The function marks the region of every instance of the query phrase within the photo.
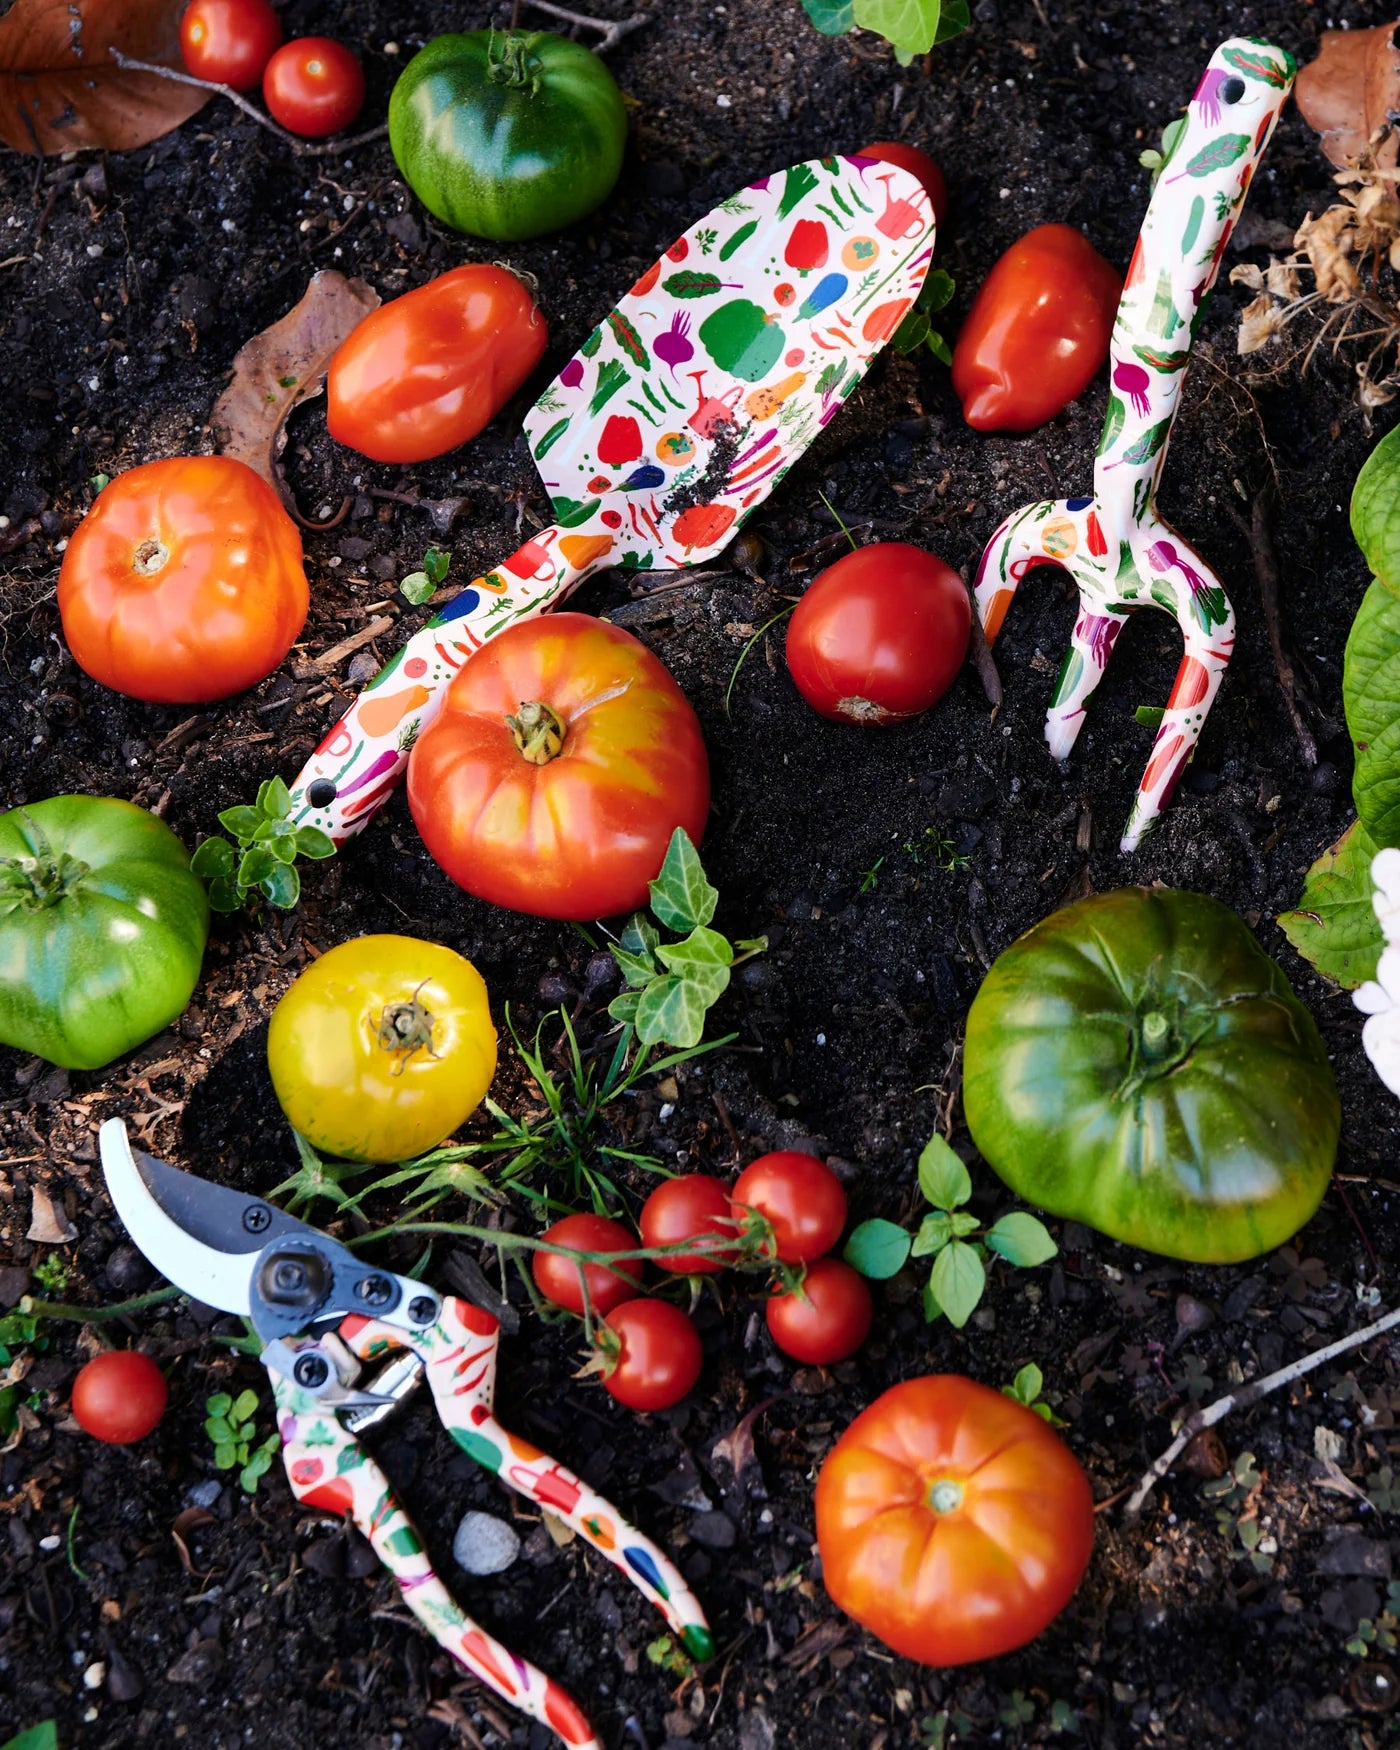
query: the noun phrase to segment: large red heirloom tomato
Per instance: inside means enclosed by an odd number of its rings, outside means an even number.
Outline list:
[[[934,1375],[911,1380],[886,1391],[849,1426],[823,1464],[816,1489],[816,1528],[825,1584],[836,1604],[900,1654],[934,1666],[952,1665],[999,1655],[1031,1641],[1066,1606],[1089,1562],[1094,1534],[1094,1503],[1087,1476],[1067,1446],[1037,1415],[999,1392],[957,1375]]]
[[[680,688],[658,659],[623,629],[582,614],[554,613],[510,627],[472,655],[451,685],[441,713],[415,744],[408,767],[408,803],[428,851],[452,879],[478,898],[533,915],[582,921],[643,907],[677,826],[698,844],[710,807],[708,761],[697,718]]]
[[[245,463],[223,455],[168,458],[129,470],[106,485],[72,536],[61,565],[57,593],[64,634],[74,659],[90,676],[118,692],[152,703],[200,704],[228,697],[261,681],[282,661],[304,624],[309,602],[300,535],[273,488]]]

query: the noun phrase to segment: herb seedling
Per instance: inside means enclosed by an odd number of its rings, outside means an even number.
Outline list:
[[[32,1272],[33,1279],[47,1297],[62,1294],[67,1290],[71,1277],[71,1268],[57,1252],[49,1252],[35,1265]]]
[[[1347,1652],[1357,1658],[1371,1658],[1378,1653],[1394,1653],[1400,1633],[1400,1581],[1391,1581],[1388,1586],[1385,1606],[1377,1618],[1361,1618],[1353,1635],[1346,1643]]]
[[[910,1257],[934,1259],[923,1293],[923,1309],[929,1323],[944,1315],[956,1328],[963,1328],[982,1298],[986,1283],[985,1258],[992,1252],[1017,1267],[1034,1267],[1056,1256],[1058,1248],[1041,1222],[1025,1211],[1010,1212],[987,1229],[961,1207],[971,1198],[972,1182],[966,1166],[942,1137],[935,1132],[918,1159],[918,1185],[932,1208],[914,1235],[895,1223],[877,1217],[860,1223],[852,1233],[843,1252],[844,1259],[861,1274],[877,1280],[894,1276]]]
[[[1256,1572],[1266,1574],[1272,1570],[1273,1554],[1258,1547],[1262,1540],[1255,1502],[1262,1486],[1262,1474],[1255,1467],[1253,1452],[1242,1452],[1225,1475],[1202,1484],[1202,1495],[1215,1506],[1216,1521],[1234,1554],[1247,1553]],[[1240,1546],[1239,1552],[1233,1552],[1233,1546],[1237,1538]]]
[[[1042,1397],[1043,1379],[1042,1370],[1032,1361],[1021,1367],[1016,1374],[1012,1383],[1001,1388],[1002,1393],[1030,1410],[1051,1426],[1062,1427],[1067,1425],[1064,1419],[1057,1415],[1049,1403]]]
[[[450,554],[434,547],[428,547],[423,558],[422,569],[409,574],[400,583],[399,590],[406,600],[415,605],[425,603],[433,597],[446,579],[450,565]]]
[[[645,1649],[648,1661],[683,1682],[692,1678],[696,1672],[694,1662],[681,1646],[668,1635],[662,1635],[649,1642]]]
[[[326,833],[312,826],[296,826],[290,819],[291,795],[284,781],[278,776],[260,785],[255,803],[226,809],[217,816],[221,825],[232,835],[235,844],[217,835],[202,841],[191,860],[191,871],[207,882],[210,907],[215,911],[229,913],[242,909],[256,893],[278,909],[292,909],[300,897],[301,882],[295,859],[323,860],[335,855],[335,845]]]
[[[928,275],[912,308],[908,311],[892,339],[891,344],[896,351],[908,355],[926,348],[944,365],[952,367],[952,350],[946,338],[932,323],[932,318],[949,304],[955,292],[955,281],[943,269],[935,269]]]
[[[259,1403],[256,1391],[247,1388],[235,1399],[226,1393],[215,1394],[206,1400],[207,1415],[205,1429],[214,1445],[214,1463],[219,1470],[230,1470],[238,1466],[238,1483],[247,1494],[255,1494],[259,1480],[269,1468],[280,1446],[280,1437],[276,1430],[260,1441],[254,1417]]]
[[[967,0],[803,0],[804,8],[816,29],[827,35],[841,35],[858,28],[873,31],[890,42],[900,65],[909,65],[913,59],[966,30],[971,22]]]

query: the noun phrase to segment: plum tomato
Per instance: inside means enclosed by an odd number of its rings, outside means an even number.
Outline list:
[[[439,715],[414,745],[408,768],[408,804],[429,853],[451,878],[476,897],[532,915],[586,921],[644,907],[676,826],[698,843],[709,813],[709,762],[695,712],[661,661],[625,630],[583,614],[555,612],[508,627],[469,658],[451,685]]]
[[[853,1268],[839,1259],[821,1258],[807,1269],[799,1293],[792,1291],[773,1296],[767,1301],[766,1316],[769,1331],[779,1349],[806,1365],[831,1365],[853,1354],[866,1339],[873,1319],[872,1299],[866,1282]]]
[[[328,37],[310,36],[287,42],[273,53],[263,73],[263,97],[272,118],[289,131],[306,138],[321,138],[347,129],[362,110],[366,92],[365,76],[360,61],[348,47]]]
[[[180,49],[186,69],[196,78],[227,85],[241,93],[259,84],[271,56],[284,39],[281,21],[267,0],[191,0],[180,21]]]
[[[821,1467],[815,1497],[816,1529],[825,1585],[834,1602],[897,1653],[930,1665],[947,1666],[989,1658],[1022,1646],[1039,1634],[1068,1603],[1089,1561],[1094,1537],[1094,1501],[1086,1474],[1065,1443],[1033,1412],[995,1390],[954,1375],[933,1375],[896,1385],[874,1401],[843,1433]]]
[[[87,674],[117,692],[151,703],[197,705],[225,698],[261,682],[283,659],[304,625],[309,599],[300,535],[273,488],[244,462],[218,455],[167,458],[136,467],[105,486],[68,542],[56,590],[64,634],[75,661]]]
[[[808,1264],[824,1256],[837,1242],[845,1225],[847,1206],[844,1190],[833,1172],[817,1158],[797,1151],[777,1151],[758,1158],[743,1171],[731,1192],[732,1214],[741,1222],[749,1210],[763,1217],[772,1228],[776,1261],[788,1264]]]
[[[304,970],[275,1007],[267,1035],[268,1060],[274,1089],[291,1126],[321,1152],[347,1160],[404,1161],[437,1146],[481,1104],[495,1071],[497,1043],[484,982],[474,966],[447,946],[388,934],[360,936],[330,949]]]
[[[375,461],[408,464],[440,456],[468,441],[484,428],[529,377],[546,349],[547,327],[522,279],[507,269],[491,264],[467,264],[448,271],[370,313],[352,331],[333,357],[327,379],[327,428],[335,440]]]
[[[646,1297],[627,1301],[608,1314],[599,1342],[604,1387],[619,1403],[638,1411],[665,1410],[678,1402],[695,1386],[704,1356],[697,1330],[685,1312],[670,1302]]]
[[[903,542],[874,543],[844,555],[815,579],[792,613],[786,637],[786,657],[793,680],[805,700],[818,713],[833,720],[879,726],[900,722],[931,707],[951,685],[965,660],[971,625],[971,605],[960,575],[934,554]]]
[[[157,1364],[148,1355],[136,1350],[108,1350],[94,1357],[79,1370],[73,1385],[71,1401],[74,1418],[85,1432],[104,1443],[123,1445],[141,1440],[157,1426],[166,1408],[168,1393],[166,1380]]]
[[[918,148],[896,141],[878,141],[862,147],[855,156],[875,159],[896,165],[916,176],[923,186],[933,209],[937,230],[942,232],[948,209],[948,193],[946,179],[939,165],[929,156]]]
[[[1003,254],[980,289],[957,338],[951,377],[968,425],[979,431],[1026,432],[1043,424],[1082,394],[1107,358],[1113,326],[1122,291],[1122,276],[1097,252],[1082,233],[1066,224],[1048,224],[1034,228]]]
[[[696,1250],[677,1253],[653,1260],[659,1269],[676,1274],[714,1274],[723,1271],[732,1260],[736,1230],[728,1190],[720,1180],[704,1174],[691,1174],[665,1180],[650,1193],[642,1208],[639,1224],[643,1245],[649,1248],[670,1245],[694,1238],[697,1242]]]
[[[635,1249],[636,1237],[618,1221],[593,1213],[577,1213],[554,1223],[540,1236],[544,1241],[576,1251],[616,1253]],[[643,1271],[641,1259],[608,1266],[592,1263],[581,1266],[591,1311],[602,1317],[639,1294]],[[538,1290],[552,1303],[580,1316],[585,1312],[578,1265],[559,1254],[536,1250],[532,1256],[532,1273]]]

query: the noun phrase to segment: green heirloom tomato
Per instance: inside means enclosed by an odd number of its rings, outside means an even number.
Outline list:
[[[1314,1213],[1329,1182],[1338,1142],[1341,1107],[1319,1031],[1282,974],[1233,911],[1194,892],[1129,888],[1094,896],[1052,914],[1011,945],[995,962],[972,1005],[967,1027],[963,1089],[967,1122],[975,1144],[1008,1186],[1031,1203],[1147,1250],[1194,1262],[1232,1262],[1254,1257],[1287,1241]]]
[[[70,1069],[98,1069],[160,1031],[184,1009],[198,980],[210,913],[203,885],[189,870],[189,857],[176,835],[156,816],[124,800],[61,795],[0,814],[0,1041]]]
[[[627,127],[622,95],[603,61],[578,43],[550,33],[476,31],[435,37],[408,63],[394,86],[389,103],[389,137],[396,164],[418,197],[435,216],[459,231],[500,242],[526,239],[567,226],[595,209],[611,191],[620,172]]]

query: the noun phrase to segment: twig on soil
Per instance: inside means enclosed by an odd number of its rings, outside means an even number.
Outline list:
[[[1297,702],[1296,677],[1292,660],[1283,643],[1280,612],[1278,563],[1273,537],[1273,511],[1276,500],[1272,487],[1266,486],[1255,498],[1249,523],[1231,507],[1231,516],[1249,539],[1276,674],[1285,705],[1306,766],[1313,770],[1319,761],[1315,738],[1303,719]]]
[[[969,644],[969,658],[981,682],[986,697],[994,712],[999,709],[1003,701],[1003,689],[978,610],[974,590],[964,574],[962,580],[967,591],[971,607],[971,620]]]
[[[1341,1355],[1362,1346],[1400,1325],[1400,1308],[1359,1330],[1225,1396],[1193,1414],[1182,1424],[1170,1446],[1159,1456],[1144,1474],[1130,1496],[1124,1511],[1125,1522],[1130,1524],[1136,1521],[1155,1484],[1165,1476],[1195,1436],[1213,1426],[1234,1410],[1246,1407]]]
[[[224,97],[263,128],[277,136],[299,157],[333,156],[386,136],[387,123],[348,138],[313,144],[298,137],[282,127],[227,84],[203,80],[170,67],[135,59],[112,47],[108,53],[122,69],[146,72],[176,82],[192,86]]]
[[[593,51],[600,55],[607,53],[627,35],[649,22],[649,14],[640,12],[620,21],[610,21],[572,11],[546,0],[525,0],[526,4],[549,15],[580,27],[594,30],[602,34],[602,40]]]
[[[391,628],[394,622],[389,616],[380,616],[369,622],[364,628],[339,642],[311,660],[297,664],[293,671],[295,680],[305,680],[320,676],[337,667],[340,661]]]

